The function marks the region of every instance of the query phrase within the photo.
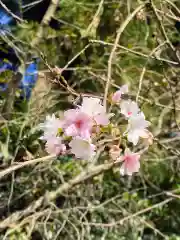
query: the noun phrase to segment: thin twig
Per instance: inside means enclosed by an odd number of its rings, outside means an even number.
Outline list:
[[[179,57],[177,53],[176,55],[176,50],[174,46],[172,44],[170,40],[171,39],[169,39],[164,27],[161,19],[156,10],[155,4],[154,4],[153,0],[150,0],[151,6],[155,16],[159,25],[161,33],[162,33],[162,35],[167,42],[167,43],[172,51],[174,52],[179,62],[180,62],[180,58]]]
[[[180,9],[176,6],[177,5],[173,3],[173,1],[168,0],[164,0],[171,5],[176,11],[179,15],[180,13]]]
[[[136,97],[136,102],[138,102],[138,98],[139,98],[142,86],[143,79],[146,72],[146,69],[149,62],[150,57],[154,55],[154,53],[158,50],[167,43],[166,42],[166,41],[162,43],[155,48],[151,51],[146,62],[144,66],[140,77],[138,91]]]
[[[108,62],[108,67],[107,80],[105,88],[104,99],[103,104],[106,108],[107,97],[108,97],[109,86],[111,81],[112,67],[112,63],[118,44],[120,40],[121,35],[129,23],[133,18],[145,5],[145,4],[146,3],[142,4],[133,11],[126,19],[120,27],[117,32],[116,38],[114,43],[112,49]]]
[[[146,66],[148,64],[145,64],[145,66],[144,66],[141,74],[140,77],[138,91],[136,97],[136,102],[138,102],[138,99],[141,91],[143,79],[146,71]]]
[[[164,62],[176,65],[180,64],[177,62],[162,58],[158,57],[158,58],[155,56],[150,55],[152,56],[150,56],[143,53],[139,52],[133,50],[118,44],[117,47],[118,48],[120,48],[127,51],[128,52],[134,54],[138,56],[142,56],[142,57],[154,59]],[[113,43],[109,43],[101,40],[93,40],[95,39],[89,41],[92,43],[97,43],[105,45],[111,46],[115,45]]]
[[[91,44],[90,43],[88,44],[80,51],[69,61],[68,62],[62,69],[61,67],[61,73],[68,68],[68,66],[78,58],[81,54],[85,52],[86,49],[90,47]]]
[[[109,163],[107,164],[102,164],[98,166],[90,166],[92,167],[86,169],[77,176],[71,180],[63,184],[56,190],[55,191],[49,192],[35,201],[22,211],[18,211],[14,213],[7,218],[0,222],[0,229],[4,229],[4,228],[13,226],[22,218],[26,217],[32,213],[33,213],[40,207],[44,204],[48,205],[48,203],[52,201],[57,198],[57,197],[63,193],[68,191],[74,187],[75,186],[104,172],[112,168],[115,164],[113,163]]]
[[[94,29],[96,30],[98,26],[100,19],[99,21],[99,17],[102,13],[104,1],[105,0],[101,0],[99,4],[98,8],[94,16],[92,21],[89,25],[86,31],[85,35],[88,36],[89,32],[93,29]]]
[[[8,9],[7,6],[0,0],[0,4],[3,9],[10,15],[15,19],[20,22],[24,22],[25,21],[10,11],[9,7]]]
[[[14,163],[14,165],[13,165],[8,168],[4,170],[0,171],[0,179],[1,179],[6,176],[19,169],[30,165],[36,164],[42,162],[49,161],[55,159],[55,156],[45,156],[47,157],[43,157],[41,158],[35,159],[28,161],[27,161],[20,163]]]
[[[173,198],[169,198],[159,203],[155,204],[154,205],[141,210],[135,213],[121,219],[120,220],[108,223],[97,223],[89,222],[88,225],[95,226],[108,227],[112,227],[118,225],[122,225],[124,222],[134,218],[140,215],[150,211],[156,208],[161,207],[169,202],[173,200]],[[81,224],[86,225],[86,223],[81,222]]]

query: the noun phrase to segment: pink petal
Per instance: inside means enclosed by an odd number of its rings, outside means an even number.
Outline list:
[[[66,121],[72,121],[72,119],[76,116],[77,112],[77,110],[75,109],[70,109],[64,112],[64,117]]]
[[[139,171],[140,165],[139,158],[140,160],[140,155],[139,155],[135,153],[132,153],[128,148],[126,149],[125,150],[125,154],[123,158],[124,161],[122,165],[121,164],[120,173],[124,175],[124,174],[131,175],[134,173]]]
[[[88,129],[86,130],[81,131],[79,135],[81,136],[79,137],[83,137],[82,138],[87,140],[90,139],[91,134],[90,133]]]
[[[61,139],[60,138],[56,138],[52,137],[48,139],[46,143],[46,150],[49,154],[53,154],[58,155],[62,153],[64,154],[66,150],[66,146],[65,145],[61,143]]]
[[[121,90],[119,90],[115,92],[112,97],[112,101],[115,103],[117,103],[121,100],[121,96],[122,94]]]
[[[74,109],[76,110],[71,109],[71,110],[66,111],[64,117],[65,117],[64,120],[65,124],[64,125],[64,131],[67,136],[71,136],[74,137],[78,136],[82,137],[86,139],[90,138],[90,133],[92,132],[93,120],[93,119],[79,109]]]
[[[95,122],[96,120],[97,125],[100,125],[105,126],[109,124],[109,118],[108,114],[104,113],[106,114],[99,114],[94,117]]]
[[[135,155],[130,155],[127,160],[124,161],[125,166],[127,175],[132,175],[134,173],[139,171],[140,165],[139,160],[140,156],[138,155],[137,155],[133,154]]]
[[[76,126],[73,124],[72,124],[66,128],[65,131],[65,135],[70,136],[77,136],[78,134],[78,132]]]

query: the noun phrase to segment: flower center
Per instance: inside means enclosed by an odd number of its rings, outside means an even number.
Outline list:
[[[134,160],[132,157],[133,156],[128,156],[130,155],[124,157],[125,164],[128,164]]]
[[[83,123],[83,121],[81,120],[77,120],[75,123],[76,127],[79,129],[82,127]]]
[[[128,114],[128,116],[132,115],[132,112],[129,111]]]

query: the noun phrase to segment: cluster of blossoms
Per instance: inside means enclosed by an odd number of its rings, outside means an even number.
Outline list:
[[[45,123],[41,124],[40,127],[44,132],[44,135],[40,138],[46,141],[46,149],[49,154],[55,154],[57,155],[62,154],[66,154],[70,147],[70,152],[75,155],[76,158],[87,159],[91,159],[95,155],[96,151],[96,147],[93,143],[92,136],[99,132],[101,126],[107,126],[109,123],[110,114],[107,114],[105,109],[100,100],[101,99],[89,97],[84,97],[83,100],[82,105],[74,109],[70,109],[64,112],[63,116],[60,119],[55,117],[55,115],[47,116]]]
[[[100,134],[102,129],[109,126],[111,117],[114,115],[107,112],[100,99],[93,97],[84,97],[81,105],[79,105],[74,109],[70,109],[64,112],[60,118],[56,118],[55,115],[49,116],[46,117],[46,121],[39,126],[45,132],[41,138],[46,141],[46,150],[49,154],[62,155],[72,153],[76,158],[92,160],[96,153],[96,136]],[[152,140],[152,134],[147,129],[149,122],[145,120],[145,116],[140,110],[136,102],[129,100],[123,100],[121,95],[128,93],[128,86],[124,85],[117,91],[113,95],[111,100],[113,104],[118,104],[120,108],[120,113],[123,114],[128,121],[128,127],[123,135],[127,136],[127,140],[137,146],[140,137],[146,139],[146,143],[151,144]],[[139,160],[141,155],[131,152],[127,147],[125,150],[124,155],[121,155],[121,149],[117,146],[116,146],[110,150],[110,154],[113,160],[123,162],[120,169],[121,174],[126,174],[131,175],[135,172],[138,172],[140,165]]]

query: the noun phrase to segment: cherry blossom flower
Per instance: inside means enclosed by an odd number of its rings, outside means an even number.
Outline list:
[[[138,115],[130,117],[128,121],[128,126],[127,130],[125,134],[127,133],[127,137],[128,141],[134,143],[132,144],[137,145],[138,142],[140,137],[144,137],[146,133],[147,129],[146,129],[150,124],[150,122],[146,121],[145,118],[144,114],[141,111]]]
[[[58,132],[58,131],[61,127],[62,129],[63,123],[60,119],[56,118],[54,114],[51,116],[46,116],[46,119],[44,123],[42,123],[39,125],[40,129],[44,131],[44,136],[43,136],[40,138],[45,140],[50,136],[56,136]]]
[[[93,120],[85,113],[83,112],[79,109],[69,109],[71,110],[67,110],[64,114],[64,124],[63,128],[65,132],[65,135],[74,137],[79,136],[84,138],[89,139],[91,134],[93,124]]]
[[[128,85],[122,85],[124,86],[120,87],[120,89],[115,92],[112,97],[112,101],[115,103],[116,103],[120,102],[121,98],[122,95],[126,93],[128,93]]]
[[[77,158],[90,160],[95,154],[95,145],[93,144],[89,141],[80,137],[77,137],[73,138],[69,144],[70,148],[71,146],[71,151],[76,157]]]
[[[106,113],[106,111],[105,107],[101,104],[101,100],[97,98],[91,97],[84,97],[83,100],[81,107],[80,105],[80,110],[88,115],[92,118],[93,118],[97,125],[102,125],[104,126],[109,124],[109,121],[110,115]]]
[[[128,148],[125,149],[125,153],[124,155],[121,159],[123,162],[122,166],[121,164],[120,173],[121,175],[125,175],[126,174],[131,176],[134,173],[139,171],[140,165],[139,158],[140,160],[140,155],[136,153],[131,152]]]
[[[65,144],[62,143],[62,138],[53,136],[49,136],[49,138],[48,138],[45,146],[46,150],[49,154],[53,154],[57,155],[61,154],[65,154],[66,150],[66,148]]]
[[[120,103],[121,112],[124,116],[125,115],[126,118],[129,118],[136,115],[140,112],[140,110],[136,102],[129,100],[125,100]]]
[[[81,105],[76,105],[76,109],[69,109],[59,116],[59,120],[54,114],[51,116],[47,116],[45,122],[39,126],[44,132],[43,136],[40,138],[46,141],[45,147],[47,152],[54,155],[67,154],[72,153],[77,159],[92,160],[96,153],[96,147],[94,141],[105,137],[100,134],[111,134],[111,138],[115,139],[113,142],[115,145],[110,145],[109,155],[113,161],[121,162],[120,172],[122,175],[126,174],[131,176],[134,173],[139,171],[140,165],[140,153],[131,152],[128,148],[125,149],[124,156],[121,155],[122,150],[119,146],[121,141],[116,142],[116,138],[121,138],[121,133],[117,129],[115,124],[108,125],[110,118],[113,114],[107,112],[100,99],[95,97],[84,97]],[[136,102],[131,100],[122,100],[122,95],[128,92],[128,85],[123,85],[119,90],[114,93],[112,97],[112,102],[120,104],[120,111],[125,117],[128,122],[127,131],[123,134],[127,136],[127,140],[137,146],[140,137],[142,137],[147,150],[149,145],[153,143],[153,136],[147,128],[150,124],[145,118],[144,114],[140,110]],[[68,152],[66,148],[66,147],[68,147]]]

